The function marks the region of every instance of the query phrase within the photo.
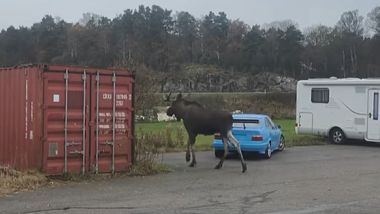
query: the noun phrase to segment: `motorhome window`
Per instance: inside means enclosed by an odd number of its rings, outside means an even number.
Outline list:
[[[328,103],[329,101],[329,89],[327,88],[312,88],[311,93],[311,99],[312,103]]]
[[[375,92],[377,93],[374,93],[373,114],[373,120],[378,120],[379,108],[379,93]]]

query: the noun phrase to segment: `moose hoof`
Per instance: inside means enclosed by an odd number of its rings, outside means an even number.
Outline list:
[[[186,162],[189,162],[190,160],[190,153],[186,153]]]
[[[192,162],[189,166],[190,167],[195,167],[196,163]]]
[[[220,169],[222,166],[222,164],[218,163],[220,164],[218,164],[213,168],[216,169]]]
[[[242,173],[246,172],[247,168],[247,164],[245,163],[243,164],[242,165]]]

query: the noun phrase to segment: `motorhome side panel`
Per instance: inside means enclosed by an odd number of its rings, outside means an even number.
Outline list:
[[[297,88],[297,105],[296,116],[297,123],[296,132],[302,134],[313,134],[317,135],[328,136],[331,129],[337,127],[343,130],[347,138],[359,139],[363,139],[366,133],[367,103],[367,93],[369,86],[363,85],[337,84],[322,82],[319,84],[307,84],[307,81],[299,81]],[[329,95],[327,102],[312,102],[312,90],[326,90]],[[304,118],[308,114],[308,118],[312,118],[311,121]]]

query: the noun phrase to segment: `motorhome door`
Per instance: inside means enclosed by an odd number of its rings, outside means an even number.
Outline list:
[[[298,127],[299,133],[306,134],[312,134],[313,132],[313,114],[309,112],[300,112],[299,115],[299,122]]]
[[[379,90],[375,89],[370,89],[372,90],[368,90],[368,113],[367,118],[368,116],[367,129],[367,140],[372,141],[380,141],[380,128],[379,107],[379,100],[380,88]]]

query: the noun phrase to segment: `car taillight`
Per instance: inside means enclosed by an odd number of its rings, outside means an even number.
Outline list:
[[[216,134],[214,134],[214,139],[221,139],[221,135],[218,133]]]
[[[261,135],[253,135],[251,138],[252,141],[262,141],[263,140],[263,136]]]

